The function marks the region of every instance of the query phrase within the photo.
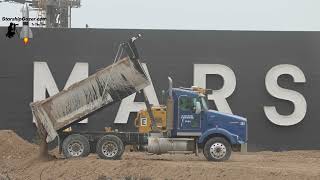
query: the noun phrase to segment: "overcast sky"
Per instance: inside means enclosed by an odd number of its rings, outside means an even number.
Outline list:
[[[77,28],[84,28],[86,23],[92,28],[132,28],[137,29],[141,28],[146,29],[184,29],[219,30],[273,30],[306,31],[320,31],[320,0],[82,0],[82,7],[78,9],[72,9],[72,27]],[[8,17],[21,16],[20,10],[22,5],[14,3],[0,3],[0,26],[7,26],[9,22],[3,22],[2,17]],[[35,12],[31,12],[29,17],[36,17]]]

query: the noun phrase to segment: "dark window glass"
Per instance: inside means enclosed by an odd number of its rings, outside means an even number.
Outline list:
[[[191,111],[195,110],[195,106],[197,101],[197,98],[193,98],[185,96],[181,96],[179,99],[179,106],[181,110],[186,111]]]
[[[179,106],[181,110],[186,111],[192,111],[193,109],[193,103],[192,98],[185,96],[181,96],[179,99]]]

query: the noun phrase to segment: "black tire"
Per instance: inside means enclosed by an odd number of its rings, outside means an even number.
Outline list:
[[[62,146],[62,151],[65,157],[68,158],[85,157],[89,155],[90,153],[90,145],[88,140],[85,136],[78,134],[73,134],[64,139]]]
[[[96,152],[100,158],[110,160],[119,160],[124,152],[124,146],[122,140],[118,137],[114,135],[106,135],[99,139],[99,140],[96,147]]]
[[[221,137],[214,137],[210,139],[206,142],[206,143],[203,150],[204,155],[208,161],[214,161],[219,162],[228,160],[230,158],[232,149],[230,144],[225,138]]]

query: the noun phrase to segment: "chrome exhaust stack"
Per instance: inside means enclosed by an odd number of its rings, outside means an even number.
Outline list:
[[[167,121],[166,125],[167,124],[166,128],[168,137],[172,136],[171,135],[171,131],[173,128],[174,115],[173,98],[173,83],[171,77],[168,77],[169,82],[168,93],[169,95],[167,101]]]
[[[172,83],[173,85],[172,78],[170,77],[168,77],[169,83],[168,92],[169,90],[169,98],[173,99],[172,98],[172,90],[173,86]]]

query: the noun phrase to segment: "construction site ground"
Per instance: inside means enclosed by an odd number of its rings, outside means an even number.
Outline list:
[[[42,161],[37,158],[38,150],[38,146],[25,141],[13,132],[8,130],[1,130],[0,135],[0,180],[5,179],[19,179],[24,180],[28,179],[33,180],[39,179],[46,180],[66,179],[67,180],[79,179],[88,180],[124,179],[128,180],[135,179],[228,179],[236,180],[247,179],[295,179],[299,180],[304,179],[320,179],[320,151],[297,151],[275,152],[252,152],[244,154],[233,153],[229,161],[219,163],[206,161],[202,154],[198,157],[191,155],[172,155],[168,154],[162,155],[148,155],[142,152],[125,152],[121,160],[104,160],[100,159],[94,154],[84,158],[70,159],[66,159],[55,150],[49,152],[58,158],[50,161]]]

